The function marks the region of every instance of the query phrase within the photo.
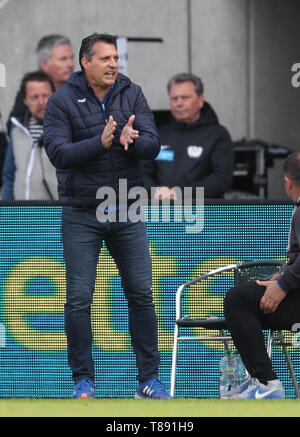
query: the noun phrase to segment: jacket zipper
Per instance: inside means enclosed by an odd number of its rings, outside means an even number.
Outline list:
[[[25,199],[28,200],[30,199],[30,183],[31,175],[33,168],[35,156],[37,145],[33,143],[33,140],[31,135],[28,129],[24,126],[14,117],[12,117],[11,120],[13,124],[21,129],[28,137],[31,143],[31,148],[28,165],[27,166],[25,180]]]

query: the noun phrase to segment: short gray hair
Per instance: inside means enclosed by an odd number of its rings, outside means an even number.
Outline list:
[[[44,60],[48,63],[49,63],[51,56],[52,51],[54,47],[64,44],[71,46],[71,43],[69,38],[59,34],[52,34],[44,37],[40,40],[37,46],[36,51],[37,56],[38,60],[38,67],[40,67],[41,61]]]
[[[170,90],[173,85],[179,83],[188,82],[192,82],[195,86],[195,90],[198,96],[202,95],[204,91],[204,88],[202,80],[197,76],[193,74],[189,73],[179,73],[171,77],[167,84],[167,89],[169,94],[170,94]]]

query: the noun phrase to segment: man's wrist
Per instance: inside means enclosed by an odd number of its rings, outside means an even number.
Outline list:
[[[288,292],[282,285],[280,281],[281,278],[279,278],[276,282],[277,284],[283,292],[287,294]]]

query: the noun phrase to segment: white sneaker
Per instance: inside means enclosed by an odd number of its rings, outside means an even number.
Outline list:
[[[248,377],[243,383],[235,387],[234,387],[227,392],[222,395],[221,398],[222,399],[227,399],[231,398],[235,395],[242,393],[251,383],[252,379],[251,377]]]
[[[269,381],[266,385],[259,382],[259,380],[255,378],[252,378],[251,382],[245,390],[238,394],[231,396],[231,399],[283,399],[285,395],[284,394],[284,389],[281,382],[277,379],[278,380]]]

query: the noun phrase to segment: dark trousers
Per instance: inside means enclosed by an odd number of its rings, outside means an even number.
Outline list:
[[[265,287],[258,285],[254,282],[250,282],[234,287],[227,292],[224,302],[224,312],[227,323],[235,345],[250,375],[264,382],[277,378],[266,350],[264,338],[262,330],[267,329],[283,329],[290,330],[295,323],[300,323],[300,290],[291,290],[279,305],[274,313],[266,314],[260,310],[260,301],[265,291]]]
[[[152,273],[148,239],[146,229],[146,224],[140,221],[136,223],[128,222],[101,223],[97,221],[95,208],[80,208],[65,206],[62,212],[62,232],[64,255],[66,267],[67,290],[65,310],[65,327],[68,345],[68,360],[75,382],[84,379],[94,380],[94,366],[92,355],[91,307],[96,276],[96,269],[103,241],[105,243],[118,268],[128,305],[129,315],[129,328],[132,344],[136,357],[138,371],[137,380],[142,381],[158,376],[159,356],[158,348],[157,321],[152,296],[151,284],[152,280]]]

